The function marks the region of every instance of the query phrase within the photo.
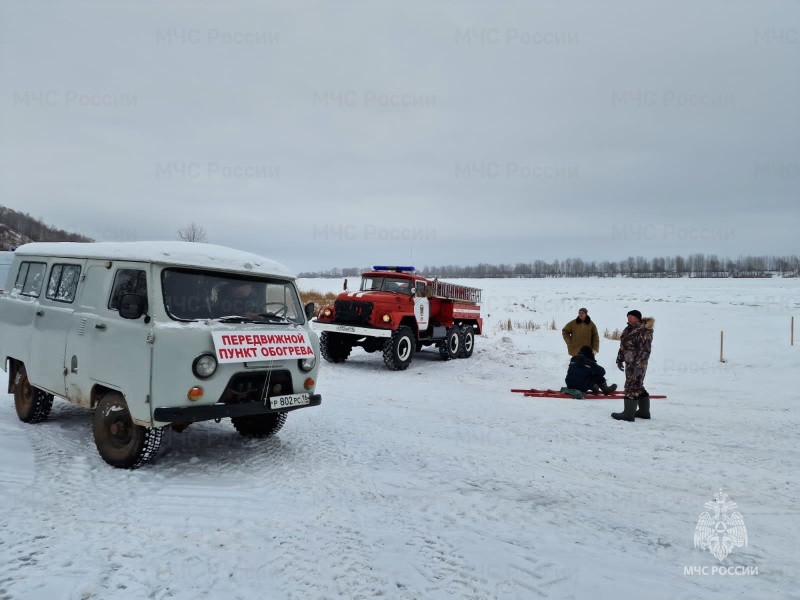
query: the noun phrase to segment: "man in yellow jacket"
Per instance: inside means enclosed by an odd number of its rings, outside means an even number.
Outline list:
[[[579,354],[580,350],[583,346],[589,346],[595,354],[599,351],[599,338],[598,331],[596,326],[589,316],[587,308],[579,308],[577,319],[573,320],[566,324],[562,330],[562,335],[567,347],[569,355],[574,357]]]

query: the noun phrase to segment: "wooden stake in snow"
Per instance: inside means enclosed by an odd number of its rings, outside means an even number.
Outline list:
[[[720,362],[722,363],[726,362],[724,358],[723,357],[723,347],[724,335],[724,331],[720,331]]]

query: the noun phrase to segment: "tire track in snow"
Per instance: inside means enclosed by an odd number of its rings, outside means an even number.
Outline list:
[[[455,489],[440,492],[438,501],[432,502],[424,513],[425,522],[409,524],[414,532],[413,543],[408,544],[417,551],[417,570],[435,584],[424,589],[426,597],[441,589],[454,590],[459,598],[513,598],[548,597],[552,592],[550,588],[564,579],[563,569],[552,562],[537,558],[525,533],[528,520],[537,513],[542,517],[550,519],[561,513],[557,498],[536,492],[529,487],[508,481],[480,479],[455,483]],[[503,538],[506,544],[503,553],[496,556],[485,556],[475,541],[491,537]],[[500,514],[504,522],[519,522],[519,528],[502,534]],[[494,504],[486,502],[485,494],[497,499]],[[460,507],[458,513],[454,513],[451,504]],[[471,523],[466,529],[464,523]]]
[[[0,567],[0,585],[12,593],[17,584],[24,583],[29,588],[32,582],[48,594],[48,580],[77,585],[83,580],[83,598],[95,598],[91,582],[97,578],[101,583],[108,573],[120,567],[110,560],[120,536],[133,534],[129,529],[126,506],[135,505],[139,497],[148,493],[141,484],[142,477],[136,473],[111,469],[98,456],[91,435],[92,412],[57,401],[49,419],[34,425],[20,424],[32,449],[35,473],[33,480],[16,498],[11,509],[15,517],[12,522],[4,523],[0,535],[8,558]],[[24,528],[24,523],[37,523],[37,532],[48,531],[46,535],[33,535]],[[42,570],[48,573],[48,578],[41,579]],[[6,410],[3,419],[13,418]]]
[[[5,548],[8,558],[0,567],[0,582],[11,588],[16,580],[37,577],[43,569],[57,574],[60,567],[72,567],[70,558],[55,556],[51,549],[53,537],[62,535],[73,529],[82,512],[80,492],[85,490],[89,477],[82,437],[74,426],[74,411],[63,411],[64,404],[57,403],[53,408],[50,419],[34,425],[18,424],[33,450],[34,480],[17,494],[11,503],[10,511],[14,516],[13,520],[3,524],[1,536],[6,539]],[[40,525],[37,530],[47,529],[52,535],[34,535],[18,525],[30,521]],[[14,411],[5,406],[3,419],[17,419]],[[56,422],[63,415],[67,424]],[[84,418],[90,414],[83,412]]]

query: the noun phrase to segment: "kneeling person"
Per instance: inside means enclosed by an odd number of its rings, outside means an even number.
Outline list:
[[[608,387],[605,377],[605,369],[596,363],[592,349],[588,346],[583,346],[577,355],[572,358],[569,364],[567,375],[565,380],[567,387],[585,392],[599,393],[601,390],[604,395],[609,395],[617,389],[616,383]]]

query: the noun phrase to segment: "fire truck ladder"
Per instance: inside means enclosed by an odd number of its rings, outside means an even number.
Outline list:
[[[433,283],[433,295],[436,297],[455,300],[472,303],[481,303],[481,289],[449,283],[443,282],[435,280]]]

